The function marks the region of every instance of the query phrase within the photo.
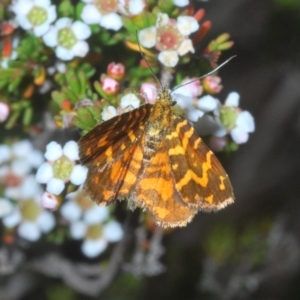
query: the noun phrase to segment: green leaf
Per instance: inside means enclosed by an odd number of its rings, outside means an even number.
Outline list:
[[[60,107],[62,103],[65,99],[65,97],[63,93],[57,91],[53,91],[51,94],[52,99],[53,99]]]
[[[27,107],[24,112],[23,117],[23,125],[29,125],[31,122],[33,114],[33,111],[32,107]]]

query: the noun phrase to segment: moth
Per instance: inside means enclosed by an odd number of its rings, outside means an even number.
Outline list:
[[[85,189],[91,198],[100,205],[107,205],[119,200],[127,199],[129,208],[134,209],[138,207],[148,212],[153,218],[156,224],[163,227],[182,227],[189,223],[198,211],[217,211],[234,202],[233,190],[229,178],[221,164],[213,153],[205,144],[185,118],[173,112],[172,108],[174,102],[167,88],[163,88],[154,104],[145,104],[133,110],[114,117],[96,126],[79,140],[80,163],[88,168],[88,173],[85,185]]]

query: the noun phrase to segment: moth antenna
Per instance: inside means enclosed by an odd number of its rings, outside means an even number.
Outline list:
[[[146,58],[143,53],[139,42],[138,36],[138,32],[136,29],[136,36],[138,45],[140,52],[140,53],[142,57],[145,61],[151,72],[153,76],[159,84],[161,88],[162,90],[163,88],[163,87],[161,83],[153,71],[150,65],[146,59]]]
[[[212,74],[221,68],[231,60],[237,56],[238,55],[234,55],[232,56],[224,62],[214,69],[206,74],[202,76],[188,82],[179,86],[178,86],[170,92],[170,94],[174,92],[177,89],[181,87],[189,84],[196,81],[206,77]]]

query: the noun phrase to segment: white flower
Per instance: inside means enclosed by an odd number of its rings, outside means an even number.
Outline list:
[[[40,238],[42,233],[46,233],[53,229],[55,225],[55,219],[52,213],[44,210],[39,204],[38,197],[34,197],[36,198],[24,200],[19,202],[17,206],[14,207],[13,211],[4,217],[3,217],[2,221],[5,226],[10,228],[18,225],[18,234],[23,238],[30,241],[35,241]]]
[[[138,37],[139,41],[142,46],[146,48],[150,48],[155,46],[157,50],[161,51],[158,56],[158,60],[163,64],[168,67],[175,67],[179,60],[179,56],[183,56],[189,52],[195,52],[192,42],[187,36],[199,29],[199,25],[197,21],[194,17],[186,16],[178,16],[177,21],[173,19],[169,19],[169,15],[162,13],[158,13],[156,23],[156,25],[144,29],[139,32]]]
[[[231,136],[234,142],[238,144],[244,143],[248,141],[249,135],[249,133],[254,132],[255,128],[254,119],[252,115],[247,111],[242,111],[238,116],[236,120],[236,127],[231,130]]]
[[[116,31],[120,29],[123,25],[121,17],[116,13],[118,9],[118,1],[111,1],[109,7],[105,0],[83,0],[83,2],[88,3],[84,7],[81,16],[82,20],[87,24],[98,24],[102,27]]]
[[[35,149],[32,144],[29,140],[22,140],[18,142],[17,142],[12,145],[12,156],[18,159],[19,158],[25,160],[31,167],[32,168],[37,168],[44,160],[42,153],[38,150]],[[21,172],[20,169],[19,172]]]
[[[240,144],[247,142],[249,137],[249,133],[254,132],[255,128],[254,119],[252,115],[247,111],[242,111],[239,107],[239,101],[240,95],[236,92],[231,92],[228,96],[222,109],[223,113],[223,119],[226,120],[229,127],[230,134],[232,139],[235,143]]]
[[[131,93],[129,94],[127,94],[121,98],[121,101],[120,106],[123,108],[127,108],[125,107],[132,106],[134,108],[138,108],[140,105],[140,101],[138,97],[135,94]]]
[[[5,197],[12,199],[19,200],[28,199],[34,197],[36,197],[36,195],[40,194],[42,190],[41,186],[37,183],[33,175],[32,176],[31,174],[26,176],[21,179],[19,184],[18,185],[10,186],[6,187],[4,193]]]
[[[56,9],[55,5],[51,5],[51,2],[48,0],[15,0],[11,6],[11,10],[16,14],[16,18],[19,24],[22,28],[26,30],[30,30],[38,37],[40,37],[48,31],[51,23],[56,19]]]
[[[89,27],[84,22],[78,21],[73,22],[70,18],[65,17],[57,20],[55,24],[51,26],[49,32],[43,36],[44,43],[50,47],[56,47],[55,51],[57,57],[63,60],[71,60],[76,56],[80,57],[84,57],[87,53],[89,49],[88,43],[85,40],[91,35],[91,31]]]
[[[120,12],[125,15],[132,16],[140,14],[143,10],[145,6],[146,5],[144,0],[119,0],[119,4],[118,7]]]
[[[109,243],[119,242],[123,236],[123,231],[121,225],[115,221],[111,221],[103,225],[92,225],[87,227],[86,230],[81,229],[84,233],[84,240],[81,249],[82,251],[87,257],[92,258],[97,256],[104,252],[107,247]],[[89,231],[92,232],[92,237],[89,237]],[[98,230],[98,237],[97,235]],[[77,227],[78,230],[78,224]]]
[[[18,200],[35,196],[41,192],[41,186],[36,182],[31,174],[33,168],[37,168],[37,164],[40,164],[44,161],[40,151],[34,149],[30,141],[26,140],[22,140],[13,144],[10,146],[4,145],[0,145],[0,164],[3,164],[0,168],[0,182],[3,182],[4,192],[5,197],[16,200]]]
[[[117,111],[115,107],[112,106],[108,106],[104,108],[101,114],[103,122],[104,121],[106,121],[116,116],[117,115]]]
[[[110,242],[118,242],[123,236],[123,231],[121,225],[117,222],[109,219],[110,216],[108,207],[103,206],[98,206],[85,195],[80,187],[77,191],[67,195],[67,201],[62,206],[60,210],[62,216],[70,222],[70,234],[75,240],[83,239],[83,243],[81,248],[83,253],[89,258],[95,257],[102,253],[107,247]]]
[[[78,150],[78,146],[75,141],[71,141],[67,142],[63,148],[57,142],[51,141],[46,147],[46,151],[45,156],[48,161],[42,164],[37,171],[36,176],[36,180],[40,183],[47,184],[46,190],[51,194],[55,195],[59,195],[63,191],[65,187],[65,182],[71,181],[70,182],[76,185],[81,185],[85,181],[87,174],[87,169],[80,165],[75,165],[75,161],[79,159]]]

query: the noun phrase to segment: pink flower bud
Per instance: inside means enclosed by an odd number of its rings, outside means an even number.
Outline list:
[[[145,95],[146,101],[148,103],[153,104],[155,101],[157,97],[157,89],[155,85],[151,83],[143,83],[141,86],[140,92]]]
[[[122,79],[124,77],[125,73],[125,66],[121,63],[117,63],[113,62],[109,64],[107,68],[107,72],[110,77],[115,79],[118,80]]]
[[[191,91],[192,97],[197,97],[201,95],[203,91],[203,88],[201,84],[200,80],[196,80],[195,78],[187,78],[189,79],[184,79],[180,85],[184,85],[186,87]]]
[[[46,209],[52,210],[56,210],[59,204],[59,202],[58,198],[54,195],[47,192],[44,192],[41,199],[41,205]]]
[[[211,94],[219,93],[223,87],[220,83],[221,82],[221,78],[217,76],[206,76],[202,81],[203,86],[206,92],[210,93]]]
[[[115,95],[119,90],[119,84],[115,79],[108,77],[104,77],[101,81],[102,85],[102,89],[106,94],[111,95]]]
[[[10,108],[8,104],[4,102],[1,101],[0,104],[0,122],[4,122],[8,117],[10,112]]]

